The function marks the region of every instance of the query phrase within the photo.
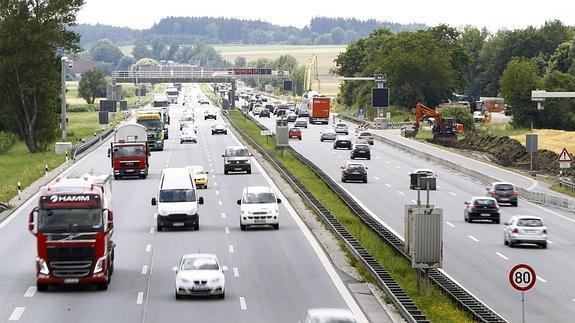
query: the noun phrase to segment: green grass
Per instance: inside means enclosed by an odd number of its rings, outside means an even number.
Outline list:
[[[395,254],[392,249],[356,217],[333,191],[310,169],[299,161],[291,153],[286,152],[282,155],[275,149],[274,140],[267,141],[260,134],[260,128],[252,121],[244,118],[239,111],[231,111],[230,115],[232,119],[269,152],[294,174],[300,181],[341,223],[375,258],[383,267],[387,269],[396,281],[412,299],[421,311],[433,322],[473,322],[469,315],[460,309],[445,295],[435,286],[430,286],[427,296],[416,290],[416,271],[412,269],[409,260]]]
[[[561,186],[557,183],[550,186],[550,189],[563,194],[570,196],[575,197],[575,192],[571,190]]]
[[[50,144],[46,152],[32,154],[28,152],[26,146],[23,141],[17,140],[14,146],[4,154],[0,154],[0,201],[8,202],[12,197],[17,196],[17,182],[20,181],[23,188],[27,187],[36,180],[44,175],[45,166],[47,163],[49,171],[55,168],[65,161],[65,155],[56,155],[54,151],[54,144]],[[74,145],[78,143],[78,138],[88,138],[93,136],[94,132],[98,132],[102,130],[102,126],[98,124],[98,112],[79,112],[77,113],[68,113],[67,138]],[[116,122],[122,119],[122,114],[117,112],[116,119],[112,122]]]

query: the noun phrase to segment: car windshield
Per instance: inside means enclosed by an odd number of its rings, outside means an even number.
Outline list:
[[[509,190],[513,190],[513,185],[509,184],[497,184],[496,186],[495,184],[495,189],[498,190],[502,190],[506,191]]]
[[[479,199],[474,201],[476,205],[484,206],[488,206],[490,207],[495,206],[495,201],[490,199]]]
[[[193,168],[192,171],[193,174],[205,174],[205,170],[201,167],[196,167],[198,168]]]
[[[418,171],[417,174],[425,176],[430,176],[432,177],[434,175],[433,172],[429,171]]]
[[[163,189],[165,190],[160,190],[160,194],[159,201],[162,202],[196,202],[195,191],[192,189]]]
[[[143,157],[145,156],[144,149],[140,146],[116,146],[118,147],[114,147],[114,157]]]
[[[242,203],[247,204],[257,204],[270,203],[274,203],[276,202],[275,197],[273,193],[266,192],[256,193],[250,193],[252,192],[244,194],[244,195],[242,199]]]
[[[364,171],[365,169],[363,165],[357,164],[351,164],[347,166],[347,170],[350,171]]]
[[[225,152],[225,156],[230,157],[247,157],[248,155],[248,150],[245,148],[227,148]]]
[[[161,124],[160,120],[138,120],[137,123],[144,126],[145,127],[149,130],[156,130],[161,128]]]
[[[517,226],[524,227],[541,227],[543,226],[543,222],[539,219],[519,219],[517,222]]]
[[[298,128],[290,128],[290,130],[288,131],[295,132],[300,132],[302,131]]]
[[[80,209],[58,208],[54,208],[52,209],[40,209],[38,217],[38,229],[40,232],[51,233],[78,232],[95,232],[103,230],[103,221],[101,208],[84,208]]]
[[[182,262],[181,266],[181,270],[219,270],[219,266],[215,258],[201,257],[186,257]]]

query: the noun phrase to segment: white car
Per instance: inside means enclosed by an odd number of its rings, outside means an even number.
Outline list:
[[[301,323],[358,323],[351,311],[346,309],[332,308],[314,308],[312,309],[308,309],[306,315]]]
[[[182,130],[180,137],[180,143],[188,142],[197,143],[197,136],[194,130],[189,128],[187,129]]]
[[[504,244],[513,247],[518,244],[526,243],[539,245],[543,248],[547,248],[547,229],[541,217],[526,215],[514,215],[509,221],[504,224]]]
[[[266,186],[251,186],[243,188],[242,198],[236,201],[239,206],[240,204],[240,228],[242,231],[246,230],[247,226],[258,225],[271,225],[275,230],[279,229],[279,208],[278,204],[282,202],[275,194],[271,188]]]
[[[299,118],[295,120],[294,127],[300,127],[307,128],[308,126],[308,119],[304,118]]]
[[[195,254],[187,254],[183,255],[178,266],[172,268],[176,272],[175,287],[175,295],[176,299],[180,299],[184,296],[207,296],[216,295],[222,299],[225,297],[225,279],[224,272],[226,268],[220,266],[217,257],[213,254],[204,254],[199,253]]]
[[[190,129],[197,133],[197,126],[192,122],[184,122],[182,125],[181,131],[184,131]]]

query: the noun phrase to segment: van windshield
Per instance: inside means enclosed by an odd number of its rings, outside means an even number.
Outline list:
[[[261,192],[263,193],[246,193],[243,197],[242,203],[247,204],[258,204],[271,203],[275,203],[276,201],[275,197],[273,193]]]
[[[225,152],[225,156],[230,157],[247,157],[248,155],[248,150],[245,148],[227,148]]]
[[[195,191],[192,189],[166,189],[160,191],[160,195],[159,200],[161,202],[196,202]]]

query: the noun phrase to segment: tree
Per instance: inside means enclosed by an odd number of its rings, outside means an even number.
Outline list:
[[[245,67],[247,63],[247,62],[246,58],[242,56],[239,56],[235,58],[234,65],[236,67]]]
[[[123,56],[118,63],[117,68],[119,70],[128,70],[130,67],[131,66],[136,63],[136,61],[133,57],[129,56]]]
[[[91,48],[90,53],[93,59],[97,61],[102,61],[110,63],[116,65],[124,55],[118,47],[113,44],[110,40],[106,39],[102,39],[97,41],[95,45]]]
[[[513,124],[518,127],[529,127],[532,121],[537,127],[537,110],[531,99],[531,91],[539,88],[540,80],[537,74],[537,65],[532,61],[525,58],[513,58],[504,71],[501,80],[501,92],[506,101],[511,107],[511,112],[513,116]]]
[[[155,60],[150,58],[143,58],[139,60],[133,66],[137,69],[142,66],[145,66],[158,67],[159,65],[158,61]]]
[[[76,15],[84,3],[84,0],[63,0],[57,1],[39,0],[35,1],[13,0],[2,0],[0,5],[0,114],[11,117],[11,124],[23,140],[31,153],[43,151],[57,138],[61,69],[61,52],[71,53],[79,51],[79,36],[70,30],[70,26],[75,24]]]
[[[168,50],[165,58],[168,60],[174,60],[176,56],[176,54],[179,48],[179,46],[176,42],[172,42]]]
[[[573,62],[569,55],[570,49],[573,45],[573,41],[568,41],[559,45],[549,59],[548,64],[548,71],[568,72],[570,67],[573,63]]]
[[[443,117],[448,118],[452,118],[458,123],[463,124],[464,130],[466,132],[471,132],[475,130],[475,125],[473,116],[468,108],[464,106],[447,106],[441,108],[440,111]]]
[[[342,44],[344,41],[346,37],[346,34],[344,30],[340,27],[336,27],[331,30],[331,40],[333,44]]]
[[[151,43],[152,49],[152,54],[154,59],[159,60],[163,59],[162,55],[164,52],[166,48],[166,44],[164,42],[161,38],[154,38]]]
[[[153,58],[153,54],[151,50],[149,49],[147,45],[143,44],[137,44],[132,48],[132,53],[133,57],[137,60],[139,60],[143,58]]]
[[[107,84],[106,77],[103,71],[97,68],[92,68],[84,73],[81,77],[78,88],[79,95],[89,104],[93,104],[97,95],[105,91]]]

